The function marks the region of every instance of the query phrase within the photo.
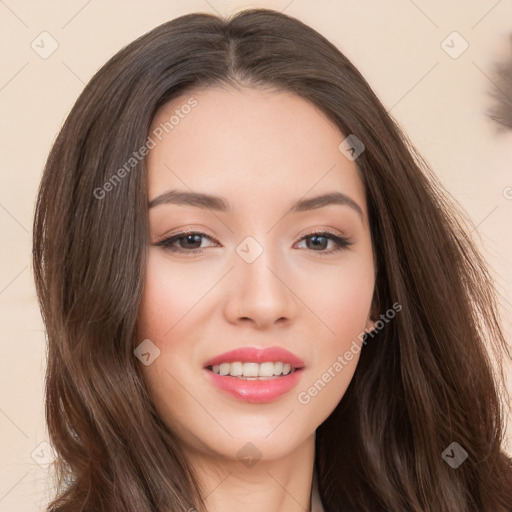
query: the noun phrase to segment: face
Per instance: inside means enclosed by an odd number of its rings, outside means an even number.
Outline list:
[[[354,163],[337,148],[346,137],[315,107],[292,93],[250,89],[210,88],[176,98],[156,114],[150,135],[156,144],[147,156],[150,239],[145,286],[138,321],[138,341],[150,340],[151,353],[158,356],[143,369],[155,405],[164,422],[181,438],[184,448],[209,457],[237,459],[239,450],[250,441],[266,459],[278,458],[300,446],[331,413],[349,385],[359,358],[362,333],[375,327],[370,312],[375,280],[373,254],[364,188]],[[207,203],[197,198],[188,203],[178,192],[204,194],[221,198]],[[324,194],[339,194],[337,202],[308,201]],[[224,353],[247,348],[254,349],[230,355]]]

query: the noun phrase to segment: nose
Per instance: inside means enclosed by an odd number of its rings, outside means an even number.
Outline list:
[[[284,260],[277,261],[277,259],[267,247],[255,261],[249,263],[238,257],[231,275],[225,308],[226,318],[232,323],[252,323],[259,329],[267,328],[275,323],[284,324],[290,323],[297,315],[297,299],[293,291],[293,280]]]

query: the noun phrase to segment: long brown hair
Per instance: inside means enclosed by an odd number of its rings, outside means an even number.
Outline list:
[[[48,338],[48,362],[46,378],[46,415],[50,439],[58,455],[55,465],[58,491],[48,510],[55,512],[102,511],[136,512],[205,510],[200,481],[184,457],[177,436],[158,418],[134,352],[138,309],[143,288],[148,237],[146,171],[143,157],[117,172],[146,143],[152,119],[161,105],[188,90],[222,84],[276,87],[293,92],[317,106],[347,135],[354,134],[366,147],[355,163],[365,186],[377,267],[374,310],[384,312],[397,302],[403,307],[398,315],[364,345],[354,377],[335,410],[317,430],[315,460],[320,495],[326,511],[492,512],[512,510],[512,463],[500,449],[504,434],[502,405],[507,399],[502,367],[503,356],[511,357],[499,321],[494,284],[469,234],[472,224],[387,112],[360,73],[336,47],[311,28],[296,19],[271,10],[253,8],[224,19],[208,14],[189,14],[160,25],[119,51],[94,75],[74,105],[51,150],[39,190],[33,232],[33,260],[37,291]],[[468,456],[457,468],[451,467],[443,454],[455,442]]]

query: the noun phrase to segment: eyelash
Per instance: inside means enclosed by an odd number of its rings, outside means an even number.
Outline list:
[[[217,241],[204,233],[196,231],[189,231],[185,232],[182,232],[157,242],[153,245],[162,247],[166,250],[177,253],[194,254],[203,253],[205,249],[194,249],[190,250],[182,249],[178,249],[171,246],[174,242],[191,235],[199,235],[208,238],[217,243]],[[322,250],[318,251],[313,250],[311,251],[317,253],[321,256],[327,256],[347,248],[348,246],[352,245],[348,238],[339,236],[329,231],[315,231],[302,236],[298,241],[300,241],[315,236],[323,237],[333,241],[339,246],[329,251]]]

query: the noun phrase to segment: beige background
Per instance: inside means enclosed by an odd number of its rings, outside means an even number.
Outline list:
[[[246,7],[270,7],[300,18],[334,42],[357,66],[436,171],[446,187],[465,208],[477,227],[475,233],[497,281],[507,337],[511,340],[512,282],[512,246],[510,224],[512,213],[512,132],[500,135],[483,114],[489,103],[487,93],[492,87],[492,61],[505,55],[512,26],[512,2],[508,0],[460,0],[451,2],[418,0],[366,1],[329,1],[279,0],[262,2],[206,1],[124,1],[74,0],[65,2],[0,0],[0,108],[1,112],[0,219],[2,230],[0,281],[0,511],[30,512],[43,510],[49,486],[48,473],[30,457],[34,450],[44,458],[46,451],[38,446],[47,439],[43,413],[43,379],[45,363],[45,340],[34,289],[30,260],[32,216],[37,188],[48,151],[66,115],[91,75],[115,52],[141,34],[170,19],[193,11],[228,14]],[[458,31],[470,47],[456,59],[448,55],[440,44],[454,31]],[[52,37],[58,44],[57,50],[45,60],[32,47],[32,40],[40,52],[51,49]],[[463,41],[452,36],[446,41],[452,53],[462,48]],[[39,36],[45,30],[52,36]]]

